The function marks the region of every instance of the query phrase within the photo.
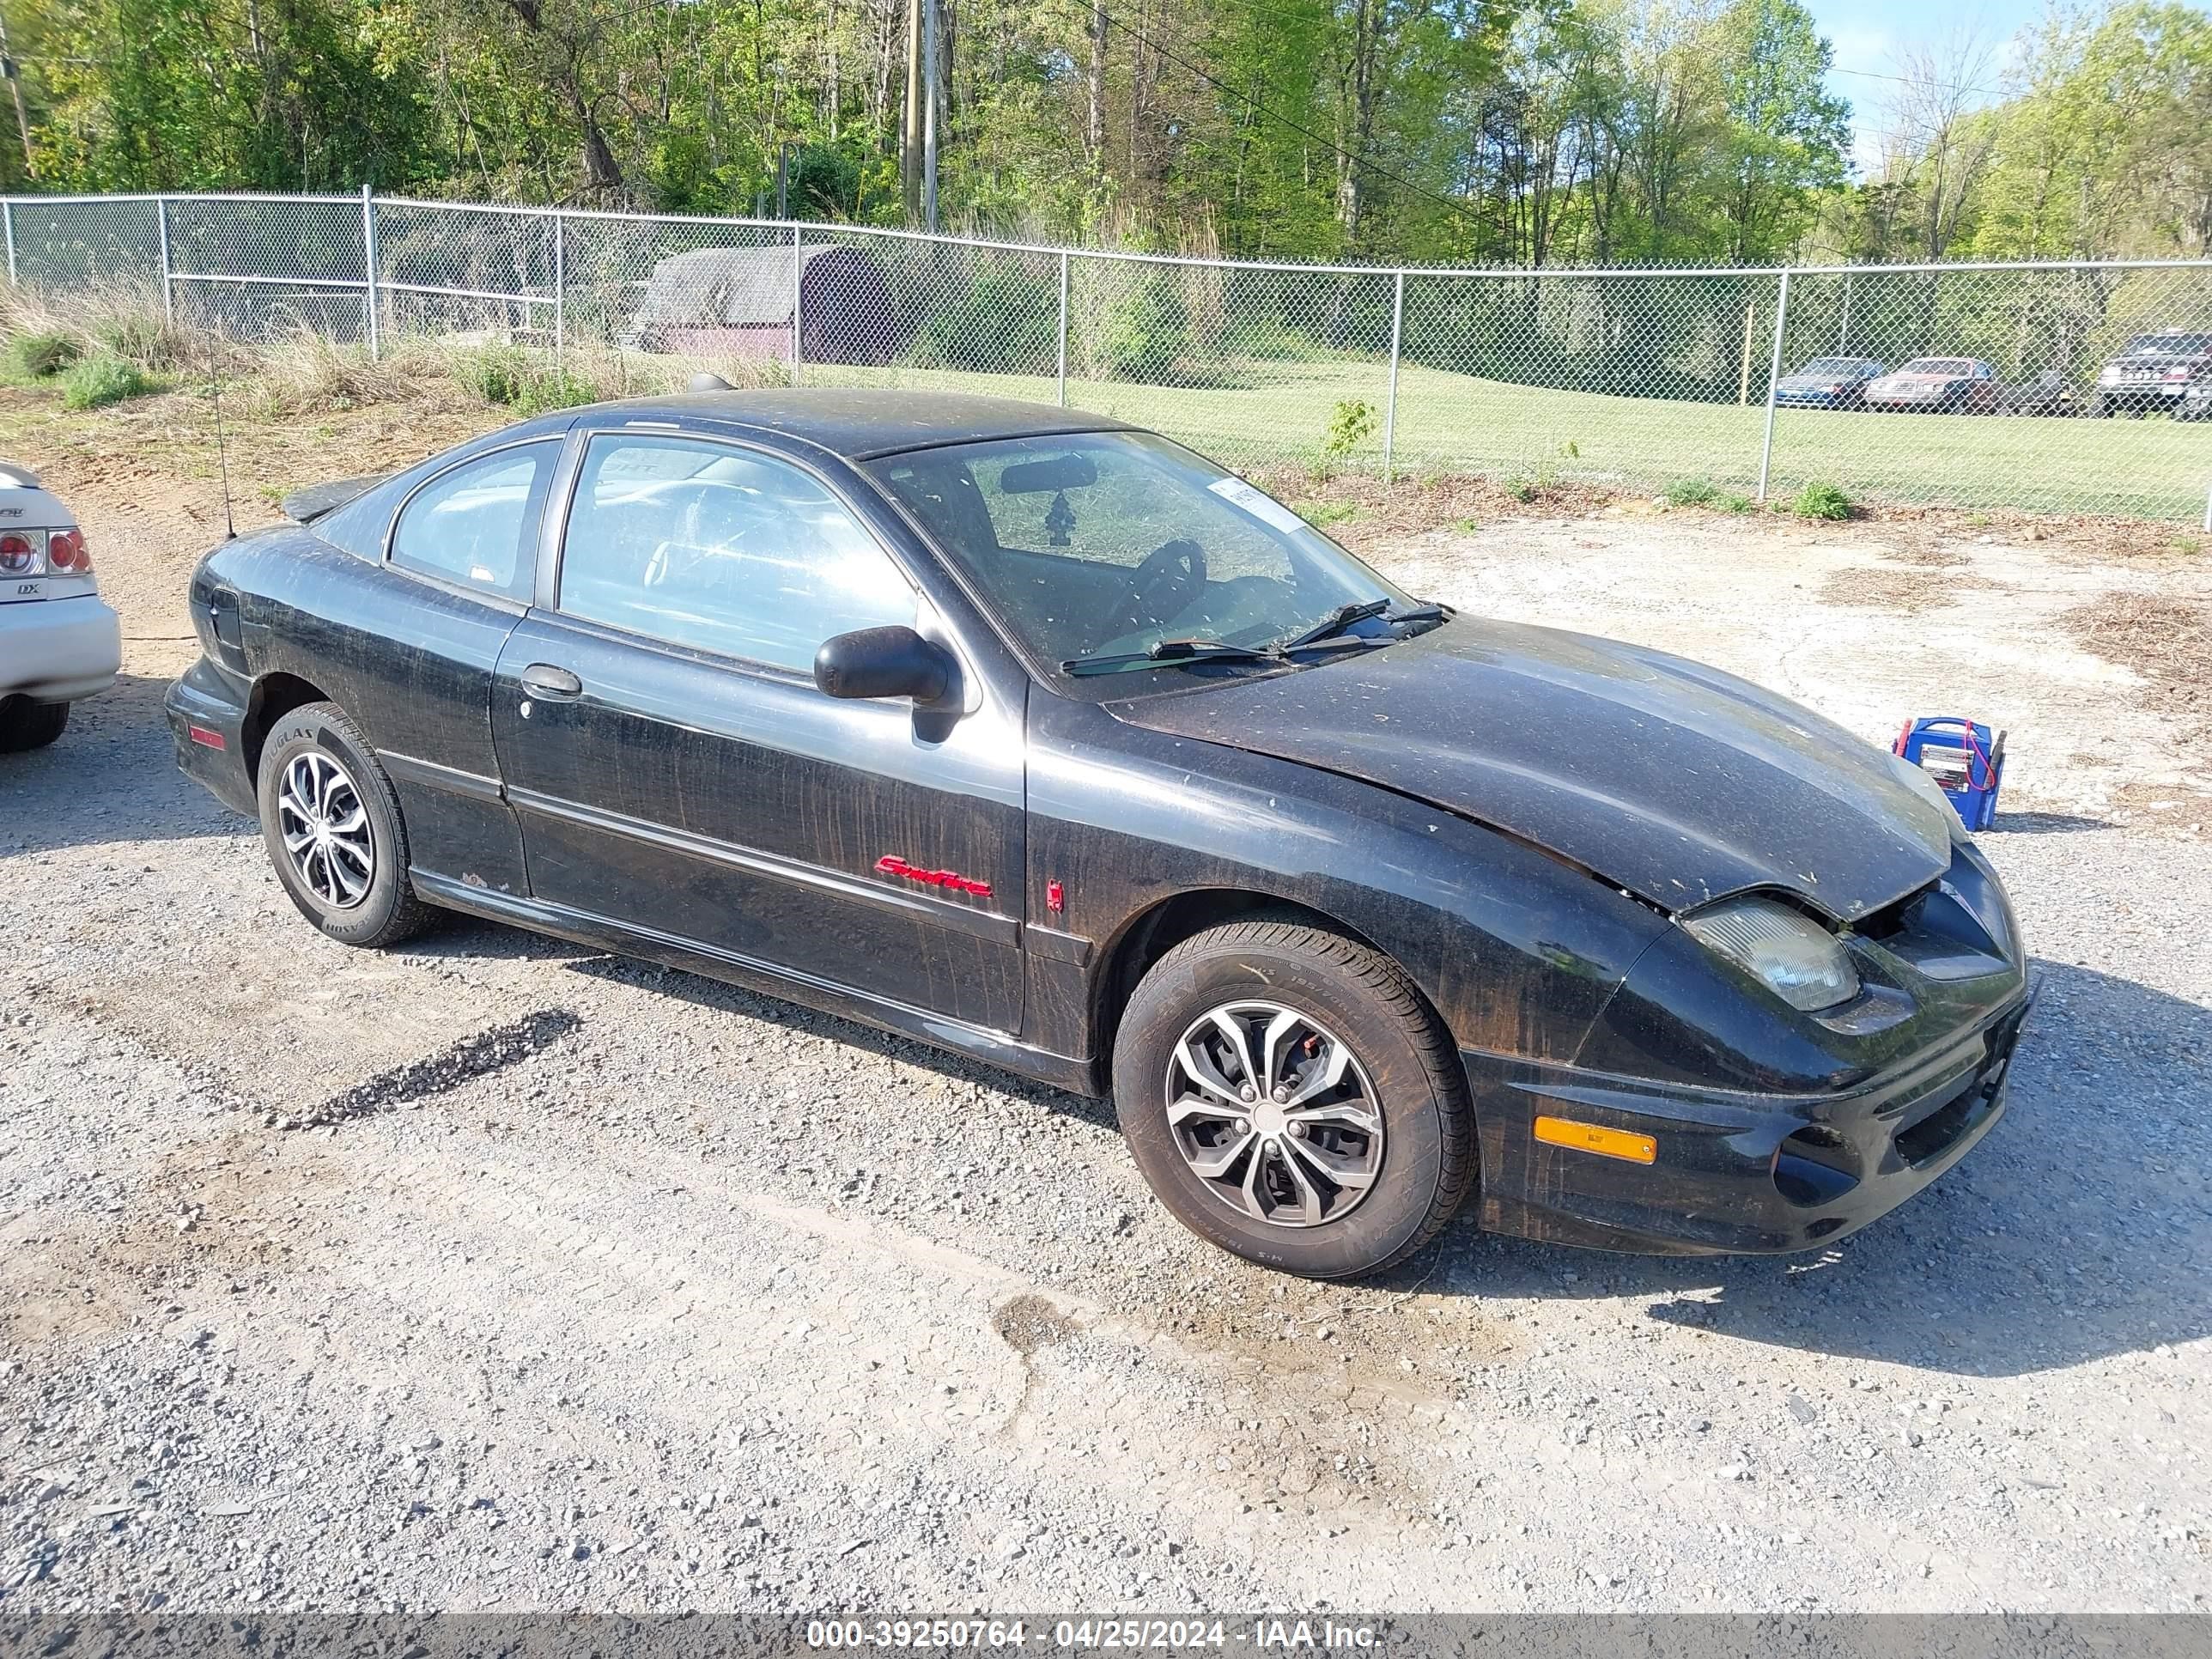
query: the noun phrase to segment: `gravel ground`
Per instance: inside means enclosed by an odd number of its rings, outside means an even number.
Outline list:
[[[1863,530],[1828,534],[1635,512],[1391,537],[1365,550],[1419,592],[1644,640],[1747,672],[1879,738],[1909,712],[1989,711],[2014,731],[2010,815],[1985,842],[2009,880],[2045,982],[2003,1125],[1923,1198],[1822,1255],[1788,1260],[1648,1261],[1486,1238],[1462,1224],[1390,1280],[1335,1288],[1273,1278],[1200,1246],[1148,1199],[1102,1107],[702,980],[468,922],[390,956],[325,943],[291,912],[249,830],[173,772],[158,706],[185,656],[178,596],[205,523],[142,478],[111,500],[87,474],[77,494],[131,636],[127,680],[42,754],[0,759],[0,1613],[118,1607],[710,1609],[1343,1607],[1416,1609],[2192,1610],[2212,1591],[2210,1340],[2211,897],[2199,746],[2143,726],[2157,684],[2085,650],[2063,618],[2106,593],[2207,594],[2197,567],[1968,540],[1944,555],[1962,580],[1900,605],[1897,583],[1926,568]]]

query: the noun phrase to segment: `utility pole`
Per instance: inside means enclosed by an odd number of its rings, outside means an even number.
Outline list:
[[[13,58],[9,45],[3,13],[0,13],[0,74],[4,74],[11,92],[22,146],[27,178],[35,179],[36,172],[25,100],[22,89],[20,67]]]
[[[900,155],[901,187],[905,216],[909,225],[918,220],[921,214],[922,125],[922,0],[908,0],[906,77]]]
[[[921,0],[925,20],[925,59],[927,67],[923,144],[924,163],[923,192],[925,227],[933,234],[939,229],[938,205],[939,109],[941,94],[939,82],[939,21],[938,0]]]

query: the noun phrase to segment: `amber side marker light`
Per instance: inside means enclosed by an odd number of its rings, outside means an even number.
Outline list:
[[[1534,1121],[1534,1138],[1540,1142],[1649,1165],[1656,1161],[1656,1140],[1651,1136],[1547,1115],[1539,1115]]]

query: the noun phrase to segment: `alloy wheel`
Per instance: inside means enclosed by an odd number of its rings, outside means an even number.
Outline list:
[[[375,875],[374,847],[366,808],[353,777],[335,759],[319,750],[307,750],[286,763],[276,801],[278,826],[286,853],[301,883],[319,902],[335,909],[351,908],[366,897]]]
[[[1279,1003],[1249,1000],[1218,1006],[1191,1024],[1172,1050],[1165,1081],[1166,1111],[1177,1148],[1210,1193],[1249,1218],[1280,1227],[1312,1227],[1338,1219],[1357,1206],[1379,1176],[1384,1149],[1384,1120],[1368,1074],[1349,1047],[1310,1015]]]

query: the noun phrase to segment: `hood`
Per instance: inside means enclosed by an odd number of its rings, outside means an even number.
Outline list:
[[[1259,752],[1358,778],[1534,842],[1672,913],[1750,888],[1784,888],[1841,921],[1875,910],[1938,878],[1950,865],[1950,811],[1933,789],[1915,787],[1888,754],[1804,709],[1725,673],[1654,651],[1565,632],[1462,617],[1410,640],[1310,669],[1107,705],[1117,718],[1147,729]]]
[[[1896,372],[1883,376],[1875,384],[1903,386],[1943,385],[1971,379],[1968,374],[1928,371],[1916,371],[1910,373]]]

